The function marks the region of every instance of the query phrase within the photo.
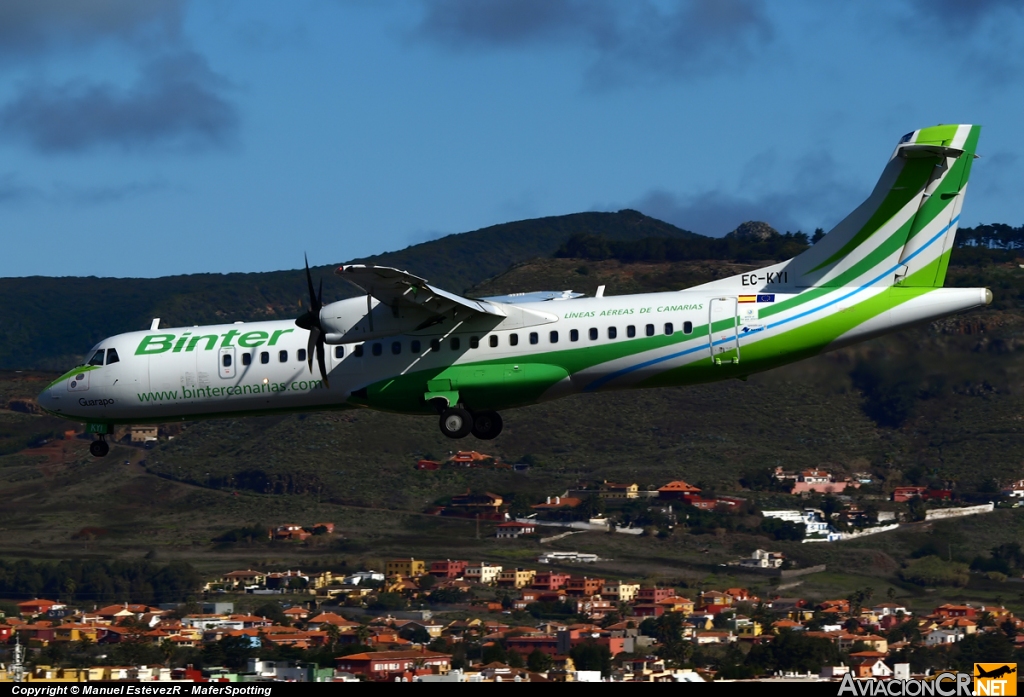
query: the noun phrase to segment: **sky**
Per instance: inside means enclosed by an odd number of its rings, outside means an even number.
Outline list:
[[[982,123],[981,142],[961,223],[1024,223],[1022,146],[1012,135],[1024,111],[1024,3],[1014,0],[897,0],[851,3],[796,0],[293,0],[287,3],[252,0],[3,0],[0,11],[0,275],[152,277],[192,273],[251,272],[299,268],[305,252],[313,265],[340,262],[494,224],[544,216],[633,208],[697,233],[721,237],[746,220],[762,220],[783,231],[830,229],[869,193],[900,136],[917,128],[942,123]]]

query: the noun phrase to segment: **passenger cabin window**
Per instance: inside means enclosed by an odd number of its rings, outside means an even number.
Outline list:
[[[672,335],[674,332],[674,327],[673,323],[665,323],[664,328],[664,333],[667,335]]]
[[[307,356],[306,349],[297,349],[297,361],[301,362],[305,362]]]
[[[613,339],[617,338],[617,328],[615,327],[609,327],[607,332],[608,336],[609,339]]]
[[[597,328],[593,328],[589,329],[589,336],[590,340],[597,340],[599,335],[598,330]]]
[[[107,354],[106,363],[108,365],[119,362],[119,358],[116,349],[111,348],[107,350]]]
[[[230,367],[232,364],[232,355],[228,353],[222,354],[222,363],[223,367]]]
[[[344,358],[344,346],[339,345],[334,347],[334,354],[336,359],[340,359]]]
[[[479,337],[475,336],[471,336],[469,343],[471,349],[475,349],[479,348]]]
[[[651,337],[649,336],[654,336],[655,332],[655,326],[652,324],[647,324],[645,328],[645,332],[646,336]]]
[[[402,344],[398,341],[394,341],[391,346],[391,350],[392,354],[397,355],[401,354],[402,348]]]
[[[461,342],[459,337],[453,337],[450,341],[451,350],[455,351],[460,350]]]
[[[421,352],[421,342],[418,340],[413,340],[410,345],[410,349],[413,353],[418,354]]]
[[[570,340],[571,342],[575,342],[579,340],[579,331],[575,329],[571,329],[573,330],[570,330]]]
[[[636,327],[633,325],[628,325],[626,329],[627,337],[632,338],[636,336]]]
[[[518,344],[518,335],[515,333],[513,333],[509,335],[509,344],[512,346],[517,346]]]
[[[549,335],[549,339],[551,344],[558,343],[559,339],[559,335],[558,331],[551,331]]]
[[[539,344],[539,336],[537,332],[531,332],[529,335],[529,341],[531,345]]]
[[[260,353],[260,360],[261,364],[269,364],[270,356],[269,352],[264,351]]]
[[[357,344],[354,348],[354,357],[364,357],[364,344]]]
[[[282,350],[280,351],[279,352],[279,362],[283,363],[288,361],[288,351],[286,350]]]
[[[440,351],[440,339],[431,339],[430,346],[432,351],[436,352]]]
[[[374,356],[378,356],[382,355],[382,345],[378,342],[372,345],[372,353]]]
[[[693,329],[693,325],[691,321],[687,321],[683,323],[683,334],[692,334]]]
[[[499,340],[497,335],[491,335],[489,338],[489,345],[493,348],[498,346]]]
[[[252,363],[252,353],[243,353],[241,356],[242,363],[245,367]]]
[[[98,366],[102,366],[104,361],[104,350],[98,350],[93,356],[88,363],[88,365]]]

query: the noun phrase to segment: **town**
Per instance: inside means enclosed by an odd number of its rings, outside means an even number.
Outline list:
[[[149,566],[120,571],[131,581],[108,580],[125,599],[103,607],[66,578],[54,597],[1,601],[0,638],[6,653],[0,680],[296,682],[368,681],[387,682],[611,681],[616,682],[775,680],[905,679],[968,666],[974,661],[1024,659],[1024,622],[1001,602],[969,598],[933,603],[932,584],[966,587],[968,576],[999,583],[1024,571],[1024,549],[1009,543],[981,554],[968,566],[943,560],[943,550],[922,550],[884,591],[859,587],[832,597],[800,594],[802,580],[827,572],[827,565],[801,566],[771,543],[824,543],[828,545],[956,517],[1018,507],[1024,496],[1024,481],[1007,482],[983,503],[934,484],[894,486],[882,497],[867,472],[838,477],[821,468],[790,473],[781,467],[748,475],[743,495],[719,494],[679,479],[648,489],[634,482],[588,482],[525,504],[491,492],[464,492],[437,503],[426,514],[472,519],[501,545],[516,545],[516,564],[496,559],[426,559],[413,556],[386,559],[379,568],[275,568],[267,563],[206,578]],[[699,536],[742,516],[760,521],[750,530],[764,546],[722,564],[713,577],[724,584],[594,571],[606,560],[597,554],[549,546],[584,533],[668,537],[679,527]],[[300,546],[337,535],[333,522],[300,522],[240,529],[222,536],[224,543],[241,540]],[[528,469],[529,463],[511,466],[476,452],[457,452],[445,461],[420,459],[415,469],[496,467]],[[33,567],[14,565],[0,569],[6,588],[53,587],[26,579]],[[159,596],[174,602],[132,603],[146,583]],[[765,508],[766,503],[790,502],[787,508]],[[738,575],[751,582],[729,586]]]

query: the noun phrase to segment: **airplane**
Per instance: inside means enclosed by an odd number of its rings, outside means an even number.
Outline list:
[[[296,319],[163,329],[156,318],[148,331],[123,333],[100,341],[87,355],[88,360],[46,386],[37,403],[50,414],[87,423],[87,431],[97,436],[90,449],[97,458],[109,453],[106,437],[116,424],[138,424],[322,410],[366,408],[406,414],[437,415],[444,436],[494,439],[503,431],[501,411],[573,395],[614,390],[690,385],[746,376],[992,302],[990,289],[943,287],[981,127],[955,124],[918,129],[901,137],[869,197],[808,250],[786,261],[679,291],[596,297],[556,291],[474,299],[447,292],[410,273],[392,268],[348,263],[334,273],[361,290],[364,296],[324,304],[306,264],[310,310]]]

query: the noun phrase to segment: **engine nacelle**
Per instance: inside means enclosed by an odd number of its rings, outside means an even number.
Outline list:
[[[325,333],[325,341],[329,344],[352,343],[407,333],[415,330],[431,318],[429,313],[411,308],[397,311],[370,296],[363,296],[339,301],[324,306],[320,313],[320,321]]]

